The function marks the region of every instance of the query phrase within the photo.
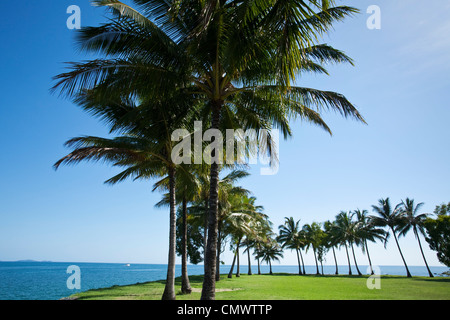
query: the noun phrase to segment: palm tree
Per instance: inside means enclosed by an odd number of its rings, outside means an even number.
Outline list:
[[[248,128],[270,129],[273,124],[281,129],[285,138],[292,134],[286,120],[290,118],[306,119],[332,133],[319,114],[324,110],[330,109],[364,122],[362,117],[353,105],[341,94],[290,85],[301,72],[328,73],[322,64],[329,63],[352,63],[351,59],[342,52],[327,45],[318,43],[318,39],[332,27],[333,23],[356,13],[356,9],[346,6],[335,6],[335,0],[317,1],[222,1],[182,1],[134,0],[137,10],[116,0],[97,0],[93,4],[109,8],[114,17],[110,22],[98,27],[86,27],[79,32],[78,39],[82,50],[101,54],[107,57],[84,62],[71,64],[69,71],[54,78],[58,81],[54,87],[70,98],[81,90],[100,89],[104,98],[120,94],[130,97],[144,93],[161,98],[174,89],[185,95],[189,99],[195,99],[203,103],[204,114],[209,113],[210,128],[219,129],[225,123],[232,129],[233,115],[246,115]],[[207,245],[202,299],[214,299],[217,249],[219,164],[214,160],[210,169],[210,189]]]
[[[307,250],[311,247],[312,247],[314,255],[316,266],[316,274],[318,275],[320,274],[318,264],[318,259],[317,255],[319,248],[322,244],[323,240],[325,236],[320,224],[316,222],[314,222],[310,224],[305,224],[302,229],[304,233],[305,237]]]
[[[418,214],[419,211],[424,204],[423,202],[419,203],[416,206],[413,199],[406,198],[402,203],[401,211],[405,218],[405,224],[403,228],[399,230],[399,235],[403,236],[412,229],[416,238],[418,241],[420,250],[428,272],[430,277],[434,277],[430,270],[424,255],[420,240],[419,233],[425,236],[425,231],[424,222],[429,214]]]
[[[301,253],[300,249],[303,244],[301,238],[299,234],[300,230],[300,225],[299,227],[300,220],[295,222],[293,217],[288,218],[286,216],[284,224],[279,226],[279,234],[276,240],[282,244],[282,249],[287,248],[292,249],[296,251],[299,269],[299,274],[302,275],[301,262],[300,257]]]
[[[367,253],[370,269],[371,274],[374,274],[372,263],[369,252],[367,242],[368,240],[374,242],[377,240],[385,240],[385,231],[379,228],[372,224],[369,218],[367,210],[362,210],[358,209],[353,211],[352,215],[357,217],[356,226],[355,224],[356,229],[356,233],[358,238],[361,242],[363,251]]]
[[[124,131],[128,133],[112,139],[87,136],[70,139],[65,145],[74,149],[71,153],[61,159],[54,164],[55,170],[62,164],[74,164],[83,161],[105,161],[126,169],[105,182],[112,184],[120,182],[128,178],[141,179],[149,179],[167,175],[169,190],[170,221],[168,267],[166,284],[162,299],[175,300],[175,291],[174,287],[175,277],[176,235],[176,188],[175,184],[177,167],[173,162],[171,156],[173,145],[171,138],[171,132],[177,128],[183,128],[190,118],[194,110],[191,104],[175,97],[162,101],[140,96],[140,105],[135,105],[133,100],[112,97],[108,100],[98,99],[96,90],[84,92],[77,96],[77,102],[82,105],[85,110],[109,122],[113,131]],[[182,117],[174,117],[167,113],[168,105],[177,110]]]
[[[188,215],[188,202],[191,202],[195,197],[200,187],[196,174],[198,165],[189,165],[181,164],[177,166],[182,170],[179,170],[175,177],[176,182],[176,202],[181,204],[181,229],[181,258],[182,256],[181,291],[184,294],[190,294],[192,290],[189,279],[187,269],[187,257]],[[153,191],[158,189],[164,191],[169,190],[169,176],[167,176],[155,183]],[[166,193],[160,202],[156,204],[156,207],[166,206],[170,206],[170,194]]]
[[[271,275],[273,274],[271,261],[279,261],[279,259],[283,257],[282,250],[278,244],[274,239],[271,239],[263,245],[257,252],[257,257],[263,261],[266,261],[269,265],[269,274]]]
[[[403,262],[406,269],[407,277],[411,277],[411,275],[408,268],[397,239],[397,233],[404,229],[405,221],[404,215],[401,212],[401,204],[396,205],[393,211],[388,197],[385,199],[380,199],[377,206],[373,205],[372,207],[374,212],[378,214],[378,216],[369,216],[375,226],[384,227],[388,227],[393,235]],[[387,241],[389,234],[388,232],[386,236],[386,241]]]
[[[324,241],[327,247],[332,249],[334,259],[335,263],[335,274],[337,275],[339,274],[338,269],[338,263],[336,258],[335,249],[333,249],[339,245],[339,240],[338,235],[339,235],[337,227],[335,223],[328,220],[324,222],[324,231],[326,236]]]
[[[349,242],[351,226],[351,218],[348,213],[349,212],[342,211],[336,216],[335,225],[335,232],[336,240],[340,245],[345,247],[347,258],[349,271],[348,272],[349,275],[352,275],[350,260],[347,244]]]

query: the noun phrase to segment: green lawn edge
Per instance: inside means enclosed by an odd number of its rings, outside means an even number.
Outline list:
[[[251,275],[243,274],[239,277],[234,276],[230,279],[225,275],[221,275],[221,280],[216,283],[216,300],[450,300],[450,277],[415,277],[409,278],[402,276],[381,276],[377,279],[366,276],[331,275],[300,275],[281,273],[271,275],[266,274],[260,275]],[[164,289],[165,280],[161,280],[142,283],[90,290],[72,295],[68,299],[87,300],[160,300]],[[199,275],[189,276],[191,286],[194,291],[190,294],[181,294],[181,278],[176,278],[175,288],[177,300],[199,300],[200,298],[203,276]],[[369,289],[367,283],[374,283],[379,280],[380,289]]]

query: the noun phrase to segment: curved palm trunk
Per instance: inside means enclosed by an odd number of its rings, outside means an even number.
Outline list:
[[[236,260],[237,252],[235,252],[233,259],[233,260],[230,270],[228,274],[228,278],[232,278],[232,274],[234,269],[234,267]]]
[[[396,236],[395,232],[391,227],[392,233],[393,231],[394,238],[396,243],[402,259],[406,269],[407,275],[407,277],[412,277],[410,273],[405,260],[401,250]]]
[[[356,268],[357,271],[359,276],[363,275],[362,274],[359,269],[357,263],[354,250],[353,243],[350,243],[351,247],[354,260]]]
[[[238,245],[236,249],[237,257],[237,266],[236,277],[240,277],[240,264],[239,249],[239,244],[241,243],[238,243]]]
[[[219,171],[219,164],[215,163],[211,163],[210,178],[210,195],[208,223],[208,232],[207,245],[205,255],[205,271],[202,289],[201,300],[215,300],[216,265],[217,242],[218,238],[218,193]],[[223,101],[219,102],[213,103],[212,109],[212,129],[219,129],[221,107],[223,106]]]
[[[371,260],[368,248],[367,242],[368,241],[364,240],[365,247],[367,254],[369,262],[370,269],[371,271],[371,275],[374,275],[374,273]]]
[[[248,262],[248,275],[252,275],[251,264],[250,249],[251,248],[247,246],[247,250]]]
[[[419,244],[419,247],[423,258],[428,272],[429,273],[429,277],[434,277],[430,270],[424,255],[423,251],[419,237],[419,235],[415,226],[414,227],[414,232]]]
[[[316,254],[315,248],[313,248],[314,258],[315,258],[316,270],[316,274],[318,275],[320,274],[319,270],[318,265]]]
[[[334,246],[332,246],[332,250],[334,258],[336,271],[335,272],[336,275],[338,275],[338,266],[336,257],[335,253]]]
[[[182,231],[183,229],[182,244],[183,251],[182,256],[182,277],[181,292],[184,294],[189,294],[192,292],[192,288],[191,288],[187,270],[187,201],[185,197],[183,198],[182,207],[182,216],[183,214],[182,223]]]
[[[347,274],[352,275],[350,260],[348,252],[348,249],[346,243],[344,243],[346,251],[347,259],[348,261],[349,273]]]
[[[270,270],[269,274],[272,275],[273,274],[272,269],[271,260],[269,259],[268,261],[270,269]]]
[[[302,262],[303,274],[306,275],[305,266],[302,254],[301,249],[299,249],[300,257]]]
[[[169,186],[170,208],[170,220],[169,243],[168,267],[165,288],[162,296],[162,300],[175,300],[175,287],[174,289],[175,281],[175,269],[176,247],[176,214],[175,185],[175,168],[169,168]]]
[[[302,275],[301,264],[299,253],[299,249],[297,248],[296,247],[296,251],[298,263],[299,271],[299,275]]]

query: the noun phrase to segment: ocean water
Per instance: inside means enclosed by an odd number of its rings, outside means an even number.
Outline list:
[[[92,289],[108,287],[115,285],[124,285],[165,279],[167,271],[167,265],[157,264],[132,264],[128,266],[124,264],[100,263],[54,262],[0,262],[0,300],[57,300],[75,293]],[[67,273],[68,267],[74,265],[78,266],[80,271],[80,289],[68,289],[68,280],[73,274]],[[379,266],[380,275],[406,275],[405,268],[401,266]],[[298,273],[298,266],[275,265],[272,266],[273,272]],[[413,276],[428,276],[426,268],[421,266],[408,266]],[[188,265],[188,273],[192,275],[203,274],[203,265]],[[431,271],[437,275],[449,270],[445,267],[430,267]],[[335,274],[335,266],[324,266],[324,274]],[[306,273],[316,274],[316,266],[306,266]],[[339,274],[348,274],[348,266],[339,266]],[[220,265],[220,273],[228,273],[230,266],[226,265]],[[261,265],[261,273],[268,273],[270,268],[266,265]],[[359,266],[360,271],[364,274],[368,274],[367,266]],[[248,270],[248,266],[240,266],[240,273],[245,274]],[[181,266],[177,265],[175,269],[178,277],[181,273]],[[252,265],[252,272],[257,274],[257,267]],[[352,267],[353,274],[357,274],[356,269]]]

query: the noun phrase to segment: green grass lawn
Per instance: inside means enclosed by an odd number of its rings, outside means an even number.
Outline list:
[[[381,289],[368,289],[366,285],[368,276],[324,275],[326,276],[284,274],[280,273],[271,275],[248,275],[244,274],[237,278],[228,279],[226,275],[222,275],[221,279],[216,285],[216,300],[319,300],[323,299],[332,300],[373,300],[377,299],[390,300],[398,300],[402,299],[411,300],[423,299],[440,300],[450,300],[450,278],[442,277],[431,278],[425,277],[418,277],[408,278],[400,276],[381,276]],[[83,300],[160,300],[164,289],[164,281],[156,281],[126,286],[114,286],[110,288],[92,290],[71,296]],[[202,283],[202,276],[190,276],[190,280],[193,291],[190,295],[182,295],[180,291],[181,279],[176,279],[177,300],[199,300]]]

